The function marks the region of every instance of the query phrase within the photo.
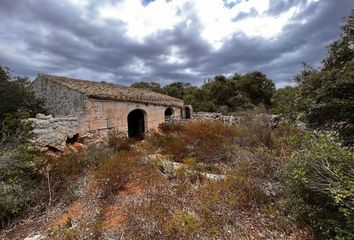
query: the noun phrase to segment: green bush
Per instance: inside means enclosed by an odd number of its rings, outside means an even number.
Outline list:
[[[338,140],[328,136],[321,135],[317,137],[314,136],[307,139],[303,150],[296,151],[290,158],[283,171],[283,180],[284,192],[290,210],[292,214],[313,226],[317,239],[353,239],[354,235],[354,153],[348,149],[341,146]]]
[[[5,224],[10,222],[15,217],[26,211],[29,207],[39,200],[41,196],[40,192],[43,186],[43,177],[39,171],[42,165],[42,160],[40,156],[37,152],[27,150],[27,148],[23,146],[19,146],[19,147],[0,156],[0,225],[4,226]]]

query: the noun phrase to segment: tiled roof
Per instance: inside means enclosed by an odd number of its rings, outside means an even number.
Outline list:
[[[176,106],[180,107],[184,105],[183,100],[178,99],[170,96],[142,89],[123,86],[111,83],[91,81],[64,77],[59,76],[45,75],[40,74],[36,80],[47,80],[56,82],[78,92],[82,93],[88,97],[93,98],[105,100],[114,100],[135,102],[144,103],[149,103],[161,105]]]

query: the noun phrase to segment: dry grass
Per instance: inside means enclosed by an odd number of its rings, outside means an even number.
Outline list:
[[[128,151],[131,149],[131,145],[135,143],[136,141],[132,139],[127,137],[127,133],[118,131],[114,131],[109,134],[108,142],[108,146],[114,150],[115,151]]]
[[[131,178],[132,174],[136,171],[138,153],[133,151],[122,151],[112,155],[102,158],[98,167],[94,171],[94,175],[96,179],[100,185],[103,195],[104,196],[115,193],[120,190],[126,185]]]
[[[161,134],[154,134],[149,140],[154,146],[160,149],[163,154],[172,156],[175,161],[182,162],[187,158],[194,156],[198,161],[207,162],[218,162],[227,161],[228,157],[227,154],[233,143],[235,136],[235,130],[233,127],[227,126],[220,122],[205,121],[201,122],[193,122],[186,124],[174,124],[168,125],[164,124],[160,126]]]
[[[114,133],[110,136],[109,146],[107,150],[97,149],[89,154],[77,154],[64,156],[58,161],[51,161],[53,168],[51,172],[56,185],[68,186],[74,178],[88,171],[93,175],[98,187],[97,191],[92,192],[99,200],[95,207],[100,209],[97,220],[85,223],[83,218],[80,226],[63,229],[59,238],[74,239],[84,236],[92,232],[97,239],[105,237],[108,231],[117,231],[116,239],[123,235],[127,239],[263,239],[283,239],[295,233],[292,239],[305,239],[307,231],[302,234],[300,238],[296,238],[298,228],[293,220],[282,215],[278,206],[278,199],[265,196],[263,182],[276,181],[285,157],[301,144],[298,137],[289,142],[289,138],[302,135],[289,126],[282,126],[273,132],[264,117],[256,117],[246,113],[240,123],[230,126],[214,121],[203,121],[184,124],[161,124],[159,133],[154,133],[143,142],[133,143],[122,134]],[[158,163],[143,160],[146,154],[154,155],[161,153],[165,159],[185,164],[173,174],[168,174],[160,169]],[[211,181],[201,176],[200,172],[222,174],[226,176],[226,180]]]

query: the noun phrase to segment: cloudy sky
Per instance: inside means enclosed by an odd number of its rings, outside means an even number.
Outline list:
[[[182,81],[200,85],[204,80],[217,74],[243,73],[258,70],[263,72],[280,87],[289,84],[289,80],[301,69],[301,62],[307,62],[317,67],[326,54],[326,46],[339,36],[339,27],[344,16],[349,15],[354,5],[354,0],[154,0],[0,0],[0,65],[9,67],[17,75],[24,75],[34,79],[38,73],[44,73],[96,80],[102,80],[127,85],[136,81],[155,81],[163,85],[176,81]]]

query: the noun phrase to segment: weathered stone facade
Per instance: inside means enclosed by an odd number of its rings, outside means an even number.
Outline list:
[[[81,136],[90,134],[105,134],[113,130],[125,132],[130,136],[136,136],[158,130],[158,125],[169,119],[192,118],[192,106],[185,106],[183,101],[169,96],[140,89],[131,88],[109,83],[87,81],[55,76],[44,75],[40,75],[31,85],[37,96],[44,100],[49,114],[53,115],[54,119],[59,119],[66,116],[74,116],[77,120],[77,124],[72,127],[72,131]],[[41,122],[42,120],[35,120],[36,124]],[[56,126],[52,126],[54,130]]]
[[[46,107],[49,113],[55,117],[60,116],[72,115],[76,115],[76,114],[84,111],[84,104],[85,98],[84,94],[74,90],[70,89],[70,88],[59,83],[42,77],[39,81],[38,77],[31,85],[35,92],[38,96],[45,100]]]

